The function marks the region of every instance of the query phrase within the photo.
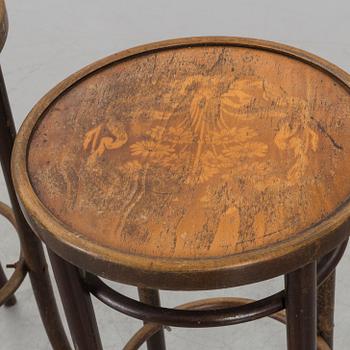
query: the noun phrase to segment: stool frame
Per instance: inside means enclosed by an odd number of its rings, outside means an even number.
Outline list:
[[[288,350],[300,350],[333,349],[335,268],[345,250],[349,233],[350,201],[341,206],[334,215],[307,229],[289,241],[279,243],[271,247],[223,258],[202,260],[182,261],[155,260],[147,257],[130,256],[104,246],[100,246],[73,233],[58,221],[42,204],[32,189],[26,169],[27,146],[33,129],[38,119],[56,98],[62,93],[87,76],[117,61],[159,50],[200,45],[228,45],[262,49],[283,54],[321,69],[345,86],[350,87],[350,78],[345,72],[320,58],[300,50],[279,44],[253,39],[222,37],[205,37],[172,40],[142,46],[113,55],[84,68],[65,80],[47,94],[34,108],[23,125],[15,146],[12,161],[12,168],[17,195],[23,205],[24,213],[34,232],[47,244],[51,261],[74,344],[77,349],[98,350],[102,347],[90,294],[115,310],[144,321],[145,325],[130,341],[124,349],[136,349],[147,339],[149,350],[165,350],[163,326],[188,327],[212,327],[237,324],[268,316],[287,324]],[[183,305],[179,309],[167,309],[160,306],[158,290],[196,290],[226,288],[257,282],[285,275],[285,290],[274,295],[254,302],[235,298],[206,300]],[[139,287],[140,302],[119,294],[101,281],[98,276]],[[286,314],[281,313],[285,308]]]
[[[258,301],[239,298],[215,298],[198,301],[182,305],[174,309],[160,307],[159,295],[157,290],[139,288],[140,302],[125,296],[112,289],[96,276],[85,272],[65,261],[50,250],[50,258],[63,302],[73,341],[77,349],[83,348],[89,350],[102,350],[102,345],[90,297],[90,293],[103,303],[115,310],[145,322],[145,326],[133,336],[125,346],[123,350],[136,350],[147,340],[148,350],[165,350],[164,326],[199,328],[227,326],[252,321],[266,316],[271,317],[285,324],[287,328],[288,350],[305,350],[316,349],[320,350],[333,349],[335,269],[343,255],[347,246],[348,240],[344,241],[341,245],[321,259],[318,263],[315,261],[297,270],[285,275],[285,289],[273,295]]]

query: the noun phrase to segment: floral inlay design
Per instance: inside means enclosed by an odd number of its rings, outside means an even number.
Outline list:
[[[258,131],[249,126],[235,126],[236,121],[246,121],[253,120],[257,113],[252,106],[260,110],[265,108],[271,100],[275,99],[275,89],[262,80],[240,79],[231,84],[224,93],[218,94],[218,90],[212,87],[218,86],[222,87],[218,78],[213,82],[201,76],[194,76],[182,83],[181,92],[185,97],[188,89],[196,87],[196,91],[190,102],[189,115],[173,126],[157,125],[145,131],[143,139],[128,145],[131,155],[137,159],[129,163],[133,165],[129,168],[124,166],[120,169],[135,174],[143,168],[140,161],[156,166],[175,168],[186,161],[190,152],[194,155],[191,159],[187,176],[185,183],[203,183],[222,171],[224,179],[230,171],[231,175],[248,171],[261,170],[265,167],[263,161],[267,154],[269,147],[266,143],[259,141]],[[287,180],[291,183],[295,183],[304,173],[308,163],[308,151],[316,152],[318,145],[318,136],[312,126],[313,122],[308,113],[308,106],[303,100],[287,97],[283,99],[278,98],[276,103],[282,108],[288,108],[300,118],[304,119],[303,128],[299,122],[293,125],[289,121],[282,123],[274,138],[275,144],[280,151],[292,151],[295,162],[287,174]],[[90,151],[90,156],[94,159],[104,154],[105,150],[115,150],[126,144],[128,140],[128,136],[121,123],[114,123],[110,121],[90,129],[85,135],[83,143],[83,148]],[[153,119],[162,121],[171,119],[171,113],[167,114],[166,118],[159,117],[159,112],[155,111]],[[275,108],[271,113],[283,121]],[[112,136],[102,136],[102,129]]]
[[[216,210],[220,211],[215,238],[211,245],[221,247],[244,244],[252,240],[265,240],[268,219],[273,209],[257,209],[250,217],[241,216],[242,208],[249,212],[250,203],[243,203],[236,199],[235,191],[246,192],[246,186],[239,188],[239,181],[249,181],[251,188],[249,195],[257,201],[262,201],[262,193],[268,189],[272,191],[280,186],[295,186],[306,173],[310,158],[310,153],[317,152],[319,140],[314,119],[306,102],[299,98],[287,96],[277,87],[264,80],[251,77],[238,79],[229,84],[223,84],[219,77],[208,78],[198,75],[182,81],[174,83],[181,98],[162,112],[155,110],[148,111],[152,122],[149,128],[139,129],[139,133],[128,136],[124,125],[120,122],[115,122],[109,117],[107,121],[92,128],[84,136],[83,149],[90,152],[89,158],[95,161],[107,151],[121,149],[129,155],[129,160],[125,162],[116,162],[115,167],[134,184],[132,192],[131,201],[126,203],[122,217],[115,226],[115,232],[121,234],[133,209],[144,198],[146,182],[155,193],[171,193],[178,186],[186,186],[190,189],[208,183],[214,178],[226,187],[231,188],[224,197],[218,196],[218,192],[208,189],[204,191],[199,199],[202,207],[209,211]],[[269,153],[277,151],[281,157],[286,157],[289,168],[286,173],[276,176]],[[260,118],[272,118],[277,126],[272,138],[262,135],[267,131],[253,125]],[[235,234],[231,237],[226,236],[228,230],[234,230]],[[163,100],[171,102],[171,96],[164,94]],[[176,113],[186,104],[186,113]],[[177,195],[173,196],[175,209]],[[190,220],[190,216],[181,221]],[[137,127],[138,116],[134,127]],[[147,180],[150,175],[153,180]]]
[[[141,55],[109,66],[87,77],[59,98],[43,117],[33,135],[28,156],[30,179],[42,201],[57,218],[81,234],[123,252],[153,256],[199,258],[225,256],[260,248],[292,237],[318,222],[340,205],[350,192],[350,186],[343,175],[350,172],[350,164],[347,160],[349,145],[350,110],[349,93],[329,76],[302,62],[283,55],[247,48],[206,46],[182,48]]]

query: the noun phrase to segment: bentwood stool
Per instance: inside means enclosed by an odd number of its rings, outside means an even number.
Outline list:
[[[231,325],[269,316],[286,323],[289,350],[331,349],[333,332],[334,269],[344,251],[349,233],[350,155],[350,76],[330,63],[303,51],[275,43],[250,39],[222,37],[206,37],[174,40],[142,46],[110,56],[79,71],[50,91],[32,110],[21,128],[16,140],[12,160],[12,169],[16,191],[31,227],[48,247],[72,336],[76,349],[102,349],[89,293],[114,309],[147,323],[130,341],[124,349],[136,349],[148,338],[148,349],[165,349],[162,325],[185,327],[207,327]],[[285,290],[258,301],[233,298],[202,300],[171,309],[159,307],[158,290],[200,290],[232,287],[261,281],[285,274]],[[105,284],[98,276],[139,287],[140,302],[122,295]]]
[[[4,203],[0,201],[0,214],[11,222],[18,234],[21,246],[21,251],[18,262],[8,265],[16,269],[8,281],[1,265],[0,266],[0,305],[12,306],[16,301],[14,294],[21,284],[28,272],[43,323],[50,341],[54,348],[68,350],[70,347],[61,322],[54,297],[50,279],[47,270],[47,265],[40,240],[35,236],[25,220],[18,203],[13,186],[10,169],[10,161],[12,148],[16,134],[14,122],[11,112],[5,85],[1,69],[0,70],[0,160],[11,203],[12,209]],[[8,30],[8,21],[6,9],[3,0],[0,0],[0,52],[6,41]]]

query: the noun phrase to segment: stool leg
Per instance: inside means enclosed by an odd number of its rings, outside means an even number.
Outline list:
[[[14,189],[11,175],[10,164],[11,154],[16,132],[14,122],[10,108],[2,72],[0,67],[0,156],[1,164],[11,203],[15,216],[22,249],[31,283],[42,321],[51,344],[55,350],[67,350],[71,348],[62,325],[54,295],[41,242],[38,239],[28,225],[19,206]]]
[[[0,288],[4,286],[7,282],[8,281],[2,266],[0,263]],[[12,295],[5,303],[4,305],[8,307],[12,306],[16,304],[16,299],[14,295]]]
[[[160,298],[158,290],[156,290],[145,288],[138,288],[139,297],[140,301],[146,304],[157,306],[160,306]],[[147,349],[150,350],[166,350],[164,333],[163,329],[155,334],[147,340]]]
[[[76,267],[70,264],[48,249],[51,262],[65,312],[75,349],[80,350],[102,350],[102,346],[94,312],[89,292],[86,289],[81,277],[81,271]]]
[[[286,294],[287,333],[287,338],[288,350],[316,350],[317,318],[316,312],[317,306],[317,266],[316,262],[314,262],[302,268],[290,273],[285,276]]]
[[[335,291],[335,286],[336,274],[334,270],[324,283],[319,287],[318,292],[318,329],[318,333],[324,339],[331,349],[333,349],[334,318]]]

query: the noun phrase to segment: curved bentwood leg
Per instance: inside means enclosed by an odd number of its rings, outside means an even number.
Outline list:
[[[102,350],[102,346],[94,312],[89,291],[85,288],[82,276],[82,271],[73,265],[70,264],[48,249],[50,259],[61,297],[62,302],[71,334],[75,349],[80,350]]]
[[[317,263],[313,262],[295,271],[290,273],[285,276],[286,292],[286,305],[287,327],[287,338],[288,350],[316,350],[317,328]]]
[[[157,290],[145,288],[138,288],[139,297],[140,301],[146,304],[152,305],[155,306],[160,306],[160,300],[159,291]],[[150,350],[166,350],[164,334],[163,328],[147,340],[147,349]]]
[[[27,267],[33,290],[43,323],[50,341],[53,348],[59,350],[69,350],[70,346],[64,331],[59,314],[48,272],[46,261],[41,243],[30,228],[25,219],[19,206],[15,193],[11,176],[10,163],[12,149],[16,134],[14,122],[10,108],[2,72],[0,67],[0,159],[3,172],[16,221],[25,263]]]
[[[0,262],[0,290],[8,281],[2,266]],[[16,304],[16,299],[14,295],[12,295],[5,303],[4,305],[10,307],[8,306],[12,306]]]

